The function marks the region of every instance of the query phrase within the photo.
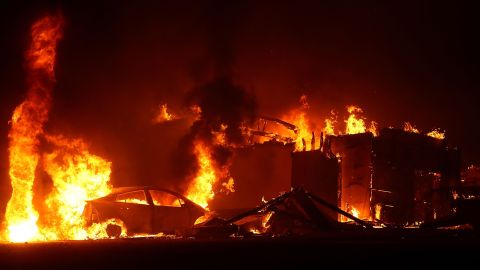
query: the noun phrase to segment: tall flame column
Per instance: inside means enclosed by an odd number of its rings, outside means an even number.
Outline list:
[[[38,138],[43,132],[44,125],[48,119],[48,115],[51,104],[51,93],[55,80],[54,68],[55,64],[57,43],[61,39],[63,21],[60,15],[44,17],[33,24],[31,30],[32,40],[30,48],[27,52],[28,90],[25,101],[15,108],[10,122],[11,128],[8,135],[9,139],[9,175],[11,179],[12,195],[8,203],[5,216],[7,224],[7,238],[11,241],[18,242],[41,239],[37,226],[38,214],[33,205],[33,185],[35,177],[35,172],[39,158],[38,148],[39,142]]]

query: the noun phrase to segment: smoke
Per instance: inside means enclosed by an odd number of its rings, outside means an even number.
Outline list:
[[[207,51],[207,62],[212,65],[213,74],[212,79],[193,88],[185,97],[185,105],[189,107],[195,106],[199,107],[201,111],[197,119],[191,127],[189,132],[182,138],[177,155],[174,159],[178,178],[190,180],[198,170],[198,164],[193,150],[195,143],[200,141],[210,149],[211,156],[217,168],[227,166],[233,154],[232,147],[246,143],[241,128],[250,124],[255,120],[257,113],[257,104],[255,96],[242,87],[234,83],[235,46],[235,33],[241,25],[246,9],[241,4],[222,1],[213,1],[207,12],[210,19],[207,23],[209,40],[209,47]],[[225,138],[221,144],[216,141],[220,132]]]
[[[242,133],[242,127],[246,125],[250,125],[255,119],[257,112],[257,104],[254,96],[243,88],[234,84],[231,78],[227,77],[218,77],[212,81],[193,89],[186,97],[186,104],[190,106],[197,106],[201,108],[201,112],[198,119],[192,125],[188,134],[185,135],[181,141],[179,150],[175,160],[180,178],[187,179],[193,175],[198,169],[198,165],[193,151],[195,142],[201,141],[209,147],[214,161],[217,167],[227,166],[228,162],[232,156],[232,146],[239,145],[245,143],[245,139]],[[221,145],[216,141],[218,133],[223,133],[225,140]]]
[[[256,102],[254,96],[246,91],[241,87],[233,83],[231,78],[225,77],[219,77],[214,80],[192,90],[188,95],[186,101],[189,106],[198,105],[201,109],[201,114],[199,119],[193,125],[191,131],[196,137],[208,142],[212,140],[212,132],[220,132],[224,130],[227,144],[239,144],[243,143],[243,138],[241,130],[242,126],[254,120],[256,113]]]

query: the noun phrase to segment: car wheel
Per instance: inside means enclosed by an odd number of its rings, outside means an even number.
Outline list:
[[[118,225],[114,224],[108,224],[106,228],[107,235],[111,238],[119,238],[122,232],[122,227]]]

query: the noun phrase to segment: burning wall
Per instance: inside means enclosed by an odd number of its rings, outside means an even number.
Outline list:
[[[372,141],[373,137],[371,133],[360,133],[352,135],[332,136],[328,138],[331,142],[331,150],[334,154],[339,156],[341,161],[341,183],[340,187],[341,199],[341,208],[348,212],[356,214],[358,218],[365,219],[370,219],[370,192],[372,169]]]

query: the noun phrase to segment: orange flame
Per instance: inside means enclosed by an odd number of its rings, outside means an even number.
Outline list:
[[[56,56],[56,49],[58,41],[63,37],[63,19],[62,15],[57,15],[55,16],[47,16],[34,23],[31,30],[32,38],[31,46],[28,52],[27,52],[28,68],[30,72],[38,71],[46,73],[51,81],[55,81],[55,76],[54,72]],[[42,83],[38,81],[34,81],[37,83]],[[51,89],[44,89],[49,91]]]
[[[407,132],[416,133],[420,133],[420,132],[414,125],[409,122],[405,122],[404,125],[403,130]]]
[[[196,120],[199,120],[201,116],[202,110],[200,106],[196,105],[192,105],[190,108],[191,111],[194,115]]]
[[[375,218],[376,220],[380,220],[381,219],[381,215],[382,205],[378,203],[375,206]]]
[[[208,202],[214,198],[214,193],[213,188],[217,178],[215,168],[212,161],[210,152],[208,147],[201,141],[197,141],[194,148],[194,153],[197,159],[199,165],[199,169],[193,181],[189,186],[185,196],[189,199],[202,207],[207,208],[208,206]]]
[[[221,124],[218,131],[211,131],[211,133],[213,140],[210,145],[199,139],[195,140],[193,153],[196,157],[198,165],[198,170],[195,176],[191,182],[185,194],[185,196],[197,204],[207,209],[208,209],[208,204],[214,197],[216,191],[222,192],[228,194],[231,192],[235,192],[234,185],[234,180],[231,176],[229,171],[230,163],[225,164],[221,166],[216,163],[212,155],[212,147],[217,146],[229,147],[225,133],[228,126],[225,124]],[[221,180],[225,181],[217,186],[217,183]]]
[[[295,151],[301,151],[305,149],[306,151],[310,151],[311,149],[312,135],[305,112],[302,112],[294,116],[293,120],[289,120],[297,127],[295,139]]]
[[[356,218],[359,218],[361,212],[354,207],[347,203],[346,208],[346,212],[347,212],[352,215]],[[353,221],[353,220],[345,216],[342,216],[341,218],[341,222],[348,222]]]
[[[111,168],[111,162],[105,160],[97,156],[90,154],[85,143],[80,139],[73,140],[67,139],[60,136],[47,136],[47,141],[54,146],[54,151],[44,155],[44,159],[43,166],[46,172],[51,176],[54,186],[53,190],[48,196],[46,203],[48,209],[45,226],[42,226],[41,230],[46,239],[73,239],[78,240],[87,238],[87,232],[84,228],[84,222],[82,215],[85,205],[85,201],[105,196],[111,192],[111,188],[108,183],[110,178]]]
[[[355,105],[351,105],[346,107],[350,115],[349,116],[347,120],[345,121],[346,125],[346,134],[353,134],[364,133],[366,132],[365,121],[361,118],[360,118],[356,115],[359,114],[363,113],[363,110],[359,107],[353,106]]]
[[[378,123],[374,121],[370,121],[370,125],[367,129],[366,125],[365,118],[360,115],[364,112],[363,111],[360,107],[353,105],[349,105],[351,106],[347,106],[347,110],[350,115],[349,116],[347,120],[345,120],[346,126],[346,134],[357,134],[361,133],[370,132],[375,136],[378,136]]]
[[[350,213],[354,216],[354,217],[359,218],[360,213],[359,212],[357,209],[352,206],[351,207]]]
[[[62,30],[63,18],[59,15],[45,17],[34,23],[31,30],[32,36],[31,46],[27,53],[27,68],[29,75],[29,88],[26,100],[16,108],[10,121],[11,127],[9,134],[9,159],[10,165],[9,172],[12,188],[12,195],[7,205],[5,216],[7,225],[7,237],[10,241],[21,242],[41,239],[37,225],[38,214],[33,205],[33,185],[35,173],[39,158],[38,149],[39,142],[38,137],[43,134],[43,127],[47,120],[51,101],[50,97],[52,86],[55,80],[54,69],[55,63],[57,42],[62,36]]]
[[[378,123],[374,121],[372,121],[371,120],[370,125],[368,129],[368,132],[372,133],[374,137],[378,136]]]
[[[286,120],[296,126],[297,128],[294,132],[293,136],[295,143],[295,151],[302,151],[304,150],[309,151],[316,147],[312,142],[314,129],[312,127],[307,114],[307,110],[311,107],[308,103],[306,95],[302,95],[299,100],[301,107],[297,109],[292,110],[289,114],[284,117]]]
[[[250,232],[254,234],[262,234],[266,233],[270,226],[268,223],[270,219],[274,213],[274,211],[270,211],[266,213],[262,216],[261,225],[261,227],[259,228],[253,227],[249,229]]]
[[[222,187],[224,188],[224,192],[228,194],[230,192],[235,192],[234,179],[231,177],[230,177],[227,182],[222,183]]]
[[[335,130],[334,132],[335,125],[337,121],[337,117],[334,111],[335,110],[331,110],[331,114],[330,118],[327,118],[324,120],[325,126],[323,130],[323,131],[325,134],[326,135],[335,135]]]
[[[168,112],[168,109],[167,104],[163,104],[159,106],[159,110],[157,114],[154,119],[154,123],[160,123],[170,121],[176,119],[176,116],[173,114]]]
[[[7,239],[14,242],[66,239],[84,239],[93,233],[97,234],[100,227],[105,227],[107,223],[86,229],[82,216],[85,200],[92,199],[103,196],[110,192],[109,181],[111,163],[88,152],[87,147],[83,141],[67,139],[61,136],[51,136],[45,134],[43,128],[47,121],[51,102],[51,93],[55,80],[54,68],[57,42],[61,38],[63,20],[61,15],[46,17],[36,22],[32,27],[32,43],[27,55],[29,82],[29,88],[26,100],[16,108],[13,113],[9,135],[9,154],[10,165],[9,172],[12,188],[12,195],[8,203],[5,215],[7,228],[6,235]],[[53,188],[45,201],[45,209],[40,217],[32,202],[34,194],[33,187],[38,163],[41,158],[44,171],[52,178]],[[47,143],[51,145],[52,152],[42,155],[39,150],[39,139],[42,135]]]
[[[427,136],[438,139],[445,139],[445,132],[440,130],[441,129],[435,129],[426,134]],[[417,134],[421,132],[412,124],[408,122],[405,122],[404,125],[404,131],[408,132],[417,133]]]
[[[445,132],[444,132],[439,129],[435,129],[430,132],[426,134],[428,135],[426,136],[429,136],[433,138],[440,139],[445,139]]]
[[[220,126],[220,130],[218,131],[212,131],[212,135],[214,136],[215,143],[221,145],[225,145],[227,142],[225,131],[228,127],[229,126],[225,124],[221,124]]]

